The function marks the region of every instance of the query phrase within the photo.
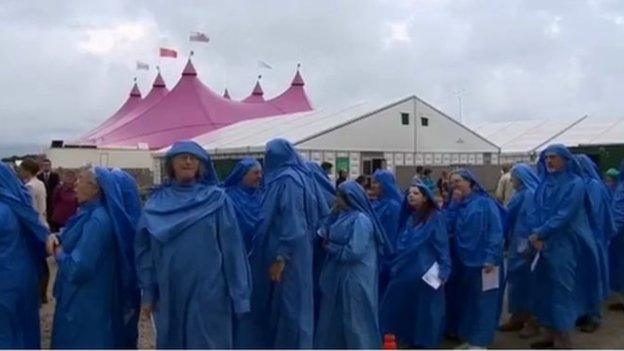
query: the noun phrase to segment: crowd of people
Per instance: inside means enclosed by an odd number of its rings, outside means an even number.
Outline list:
[[[350,180],[344,171],[334,184],[327,175],[328,166],[305,161],[287,140],[275,139],[267,143],[263,165],[254,158],[243,158],[221,183],[208,153],[192,141],[176,142],[165,155],[168,181],[153,191],[143,206],[135,180],[123,170],[92,167],[54,177],[48,161],[39,173],[37,162],[26,160],[19,166],[19,177],[8,165],[0,165],[0,348],[40,348],[39,314],[41,283],[46,273],[46,256],[52,256],[59,266],[53,293],[56,300],[51,348],[137,348],[139,313],[153,319],[157,348],[380,348],[386,338],[403,347],[439,348],[445,336],[459,340],[462,348],[484,348],[492,343],[495,331],[519,332],[523,337],[536,337],[545,329],[544,339],[534,342],[533,347],[571,347],[570,332],[577,326],[590,333],[600,325],[603,303],[613,293],[624,293],[624,169],[608,171],[604,182],[590,157],[573,154],[562,145],[551,145],[542,152],[536,166],[520,163],[505,169],[496,197],[489,194],[470,169],[455,169],[434,182],[430,170],[420,170],[406,190],[399,187],[392,171],[377,169],[364,188],[365,179]],[[504,292],[507,291],[510,319],[499,327]]]

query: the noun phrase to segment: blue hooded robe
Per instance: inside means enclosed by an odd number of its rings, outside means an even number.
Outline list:
[[[54,288],[56,301],[51,348],[124,348],[136,346],[136,332],[137,325],[129,323],[138,312],[138,306],[135,269],[132,264],[133,248],[129,239],[133,234],[135,228],[124,206],[121,188],[114,175],[106,169],[98,167],[94,168],[94,177],[100,189],[101,196],[81,205],[78,213],[69,220],[60,238],[62,250],[56,253],[56,260],[59,267]]]
[[[612,210],[613,218],[616,230],[616,233],[610,244],[610,274],[611,288],[612,290],[620,293],[624,293],[624,160],[622,160],[620,168],[619,178],[617,187],[613,195],[612,204]]]
[[[40,349],[39,305],[40,307],[39,280],[42,269],[39,264],[45,261],[45,241],[49,230],[40,222],[38,214],[32,206],[31,198],[22,183],[7,165],[0,163],[0,349]]]
[[[321,217],[320,207],[327,207],[305,162],[290,143],[283,139],[275,139],[268,142],[266,146],[265,173],[264,177],[265,191],[262,204],[261,215],[262,220],[254,236],[250,258],[253,277],[252,312],[252,321],[245,334],[248,340],[239,347],[252,348],[311,348],[313,344],[313,256],[312,241]],[[272,264],[281,259],[286,263],[281,282],[271,282],[268,272]]]
[[[334,216],[322,232],[327,257],[320,276],[320,286],[322,294],[318,324],[315,337],[315,348],[344,349],[376,349],[382,347],[378,321],[378,287],[377,283],[378,269],[378,252],[390,248],[381,225],[376,216],[363,188],[356,181],[345,181],[339,185],[339,194],[346,200],[348,208]]]
[[[401,208],[402,194],[396,183],[396,179],[393,173],[387,170],[376,170],[373,175],[373,179],[379,183],[381,188],[381,192],[378,198],[371,201],[376,214],[380,221],[388,238],[389,242],[393,249],[398,235],[399,219]],[[380,298],[382,298],[390,278],[390,267],[393,257],[391,256],[382,256],[380,260],[380,276],[379,280],[380,288]]]
[[[473,192],[457,204],[453,230],[454,240],[452,244],[455,248],[457,256],[457,264],[452,267],[455,272],[455,298],[461,300],[457,313],[457,334],[460,339],[472,345],[485,347],[493,341],[495,330],[497,326],[501,308],[502,296],[500,288],[482,292],[482,273],[484,265],[489,264],[500,267],[501,276],[499,282],[503,287],[503,245],[504,241],[503,222],[504,210],[500,204],[488,194],[478,182],[473,174],[467,170],[460,170],[455,172],[473,184]]]
[[[534,289],[534,282],[530,268],[534,252],[528,238],[532,233],[535,210],[534,196],[539,180],[533,168],[525,163],[515,164],[511,171],[511,177],[521,184],[510,200],[507,206],[508,211],[507,222],[508,240],[509,240],[507,276],[507,286],[509,310],[510,314],[532,313],[532,293]]]
[[[606,187],[601,178],[596,164],[586,155],[582,154],[576,156],[586,183],[587,197],[585,203],[587,213],[598,251],[598,255],[600,266],[600,275],[602,282],[602,295],[605,300],[610,296],[609,269],[609,260],[608,255],[609,243],[616,233],[611,207],[611,198]],[[597,305],[594,315],[600,315],[600,305]]]
[[[260,213],[262,196],[263,192],[261,188],[248,187],[242,184],[243,179],[252,169],[261,168],[260,163],[254,158],[249,157],[239,161],[226,179],[222,185],[226,193],[231,200],[237,215],[238,222],[245,244],[248,253],[251,249],[251,244],[254,232],[260,220]]]
[[[438,278],[444,282],[448,280],[451,270],[451,264],[448,235],[444,215],[437,207],[433,193],[426,184],[416,182],[411,186],[416,186],[425,197],[431,210],[429,214],[421,213],[412,209],[409,204],[406,195],[402,205],[400,234],[396,243],[396,253],[391,268],[391,279],[383,299],[380,316],[381,315],[382,334],[390,333],[395,334],[400,342],[412,347],[436,348],[441,344],[444,330],[445,308],[445,285],[435,289],[421,279],[436,261],[440,269]]]
[[[247,258],[234,207],[224,191],[217,186],[217,177],[210,157],[196,142],[182,141],[175,143],[165,156],[169,164],[176,155],[189,154],[198,158],[203,166],[203,173],[197,181],[189,184],[182,184],[172,180],[153,193],[146,203],[136,238],[136,261],[142,295],[142,303],[154,306],[154,317],[157,331],[156,348],[233,348],[233,315],[249,312],[251,283]]]
[[[601,299],[602,292],[596,245],[585,210],[586,187],[582,177],[580,167],[574,157],[565,146],[554,143],[541,152],[538,164],[538,173],[540,181],[535,193],[536,216],[532,232],[545,244],[533,274],[537,287],[534,297],[534,313],[540,324],[560,332],[567,332],[574,328],[576,319],[582,315],[590,313]],[[566,167],[564,171],[549,173],[546,167],[546,156],[552,153],[566,159]]]

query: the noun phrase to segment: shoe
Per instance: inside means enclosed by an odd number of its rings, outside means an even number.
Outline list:
[[[593,333],[600,327],[600,323],[593,321],[588,321],[588,322],[580,326],[580,331],[584,333]]]
[[[619,303],[613,303],[608,306],[608,309],[612,311],[624,311],[624,304],[617,302]]]
[[[551,340],[544,340],[535,342],[530,344],[531,349],[550,349],[554,348],[554,340],[550,339]]]
[[[523,328],[523,323],[521,322],[516,322],[508,321],[508,322],[500,326],[499,326],[498,330],[501,332],[512,332],[521,331]]]

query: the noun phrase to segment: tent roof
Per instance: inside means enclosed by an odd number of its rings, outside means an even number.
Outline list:
[[[91,139],[96,145],[114,147],[147,144],[151,149],[160,148],[171,144],[177,140],[186,139],[247,119],[278,115],[286,113],[312,109],[302,86],[292,86],[279,96],[266,102],[258,103],[248,103],[229,100],[214,92],[197,78],[197,73],[190,59],[189,59],[180,79],[174,88],[164,97],[152,106],[141,111],[124,123],[119,123],[95,140]]]
[[[141,97],[141,93],[139,89],[135,78],[135,81],[128,97],[122,106],[111,116],[95,128],[90,131],[83,136],[82,139],[86,139],[91,137],[103,129],[111,125],[120,119],[138,106],[139,106],[142,100]]]
[[[474,128],[475,132],[491,141],[500,147],[503,154],[524,153],[528,153],[535,150],[540,146],[570,128],[584,119],[585,117],[579,118],[572,118],[552,120],[534,119],[503,122],[491,122],[478,125]]]
[[[551,140],[548,144],[559,143],[571,147],[593,145],[601,145],[624,144],[624,117],[618,118],[604,118],[589,116],[580,122]],[[540,149],[546,148],[547,144],[540,147]]]

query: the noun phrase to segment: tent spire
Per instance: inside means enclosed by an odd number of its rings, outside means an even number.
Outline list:
[[[227,88],[225,88],[224,92],[222,96],[223,96],[223,98],[230,100],[231,100],[231,98],[229,92]]]
[[[197,74],[193,64],[192,63],[191,58],[189,58],[185,67],[182,73],[183,76],[196,76]]]
[[[300,68],[301,64],[299,63],[298,62],[295,76],[292,81],[291,86],[304,86],[305,84],[305,83],[300,73]]]
[[[263,94],[263,90],[260,84],[260,81],[262,77],[262,75],[258,75],[258,79],[252,93],[252,95],[262,96]]]
[[[131,91],[130,96],[135,97],[141,97],[141,93],[138,87],[137,83],[137,79],[135,76],[133,79],[134,85],[133,83],[133,87]]]

